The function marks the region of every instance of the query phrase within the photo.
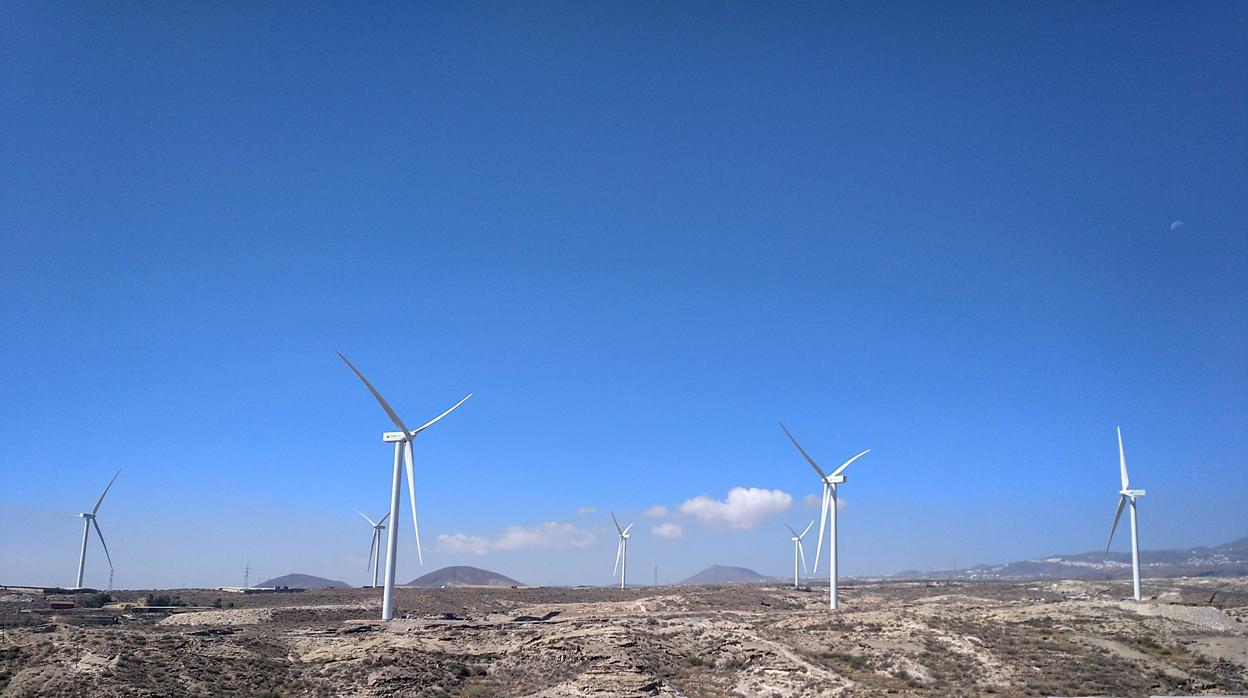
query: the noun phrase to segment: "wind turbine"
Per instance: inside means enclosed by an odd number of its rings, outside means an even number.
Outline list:
[[[371,568],[373,572],[373,581],[372,588],[376,588],[378,579],[379,564],[374,564],[374,559],[378,563],[380,562],[379,547],[381,533],[386,527],[384,524],[385,520],[389,517],[389,513],[382,516],[379,520],[375,522],[367,516],[357,510],[357,511],[372,527],[373,531],[370,549],[370,554],[366,570]]]
[[[614,577],[617,572],[620,574],[620,588],[624,590],[625,586],[627,563],[627,542],[630,537],[629,532],[635,523],[630,523],[627,527],[621,528],[612,510],[611,517],[619,535],[619,542],[617,548],[617,555],[613,572]]]
[[[83,512],[73,516],[84,519],[84,527],[78,567],[75,588],[82,588],[84,573],[86,552],[90,529],[94,526],[109,563],[111,571],[112,569],[111,557],[96,518],[99,509],[107,493],[120,473],[119,469],[106,487],[90,513]]]
[[[802,539],[809,531],[815,521],[812,520],[800,535],[794,529],[786,524],[785,525],[792,534],[792,540],[794,544],[794,585],[796,589],[799,585],[798,566],[799,558],[803,570],[807,570],[801,543]]]
[[[405,464],[418,556],[423,567],[423,555],[420,544],[414,484],[414,467],[411,442],[423,431],[449,414],[471,397],[471,392],[450,408],[418,428],[410,431],[395,412],[374,387],[346,357],[339,352],[338,355],[365,385],[397,428],[399,432],[384,432],[381,439],[385,443],[394,443],[394,451],[389,531],[387,537],[387,555],[383,597],[382,620],[392,620],[394,609],[394,587],[397,559],[399,506],[402,475],[401,459]]]
[[[829,551],[830,609],[838,609],[837,584],[837,531],[836,524],[837,518],[836,503],[837,485],[844,483],[846,479],[841,473],[852,463],[867,453],[870,449],[864,450],[843,463],[829,475],[822,470],[805,451],[781,421],[780,425],[786,434],[807,461],[818,474],[823,485],[822,506],[820,518],[820,532],[814,569],[817,571],[823,541],[825,521],[829,526],[830,553]]]
[[[1106,549],[1107,555],[1123,510],[1129,500],[1130,506],[1130,519],[1134,596],[1135,601],[1141,601],[1138,533],[1136,511],[1136,498],[1145,496],[1147,491],[1130,489],[1120,426],[1117,431],[1120,465],[1121,488],[1119,492],[1120,498]]]

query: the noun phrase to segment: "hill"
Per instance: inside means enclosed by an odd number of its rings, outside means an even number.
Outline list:
[[[353,588],[348,584],[341,581],[333,580],[305,574],[292,573],[260,582],[254,586],[262,588],[269,587],[286,587],[312,589],[337,588]]]
[[[431,587],[454,586],[498,586],[502,587],[519,586],[525,586],[522,583],[498,573],[470,566],[448,566],[421,576],[409,582],[406,586]]]
[[[717,565],[713,565],[679,583],[681,584],[694,585],[721,584],[759,582],[766,581],[767,578],[755,571],[747,568]]]
[[[889,579],[1011,580],[1040,579],[1069,579],[1095,581],[1131,578],[1131,556],[1129,552],[1113,551],[1107,557],[1102,550],[1079,554],[1061,554],[1048,557],[993,565],[981,565],[964,569],[928,571],[907,571],[892,575]],[[1248,536],[1220,546],[1157,550],[1140,550],[1141,576],[1155,578],[1248,576]]]

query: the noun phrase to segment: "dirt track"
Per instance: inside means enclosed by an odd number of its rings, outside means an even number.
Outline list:
[[[1170,580],[1149,585],[1161,597],[1142,605],[1119,601],[1126,588],[1079,582],[1020,584],[862,584],[845,588],[840,613],[826,611],[826,591],[754,586],[609,589],[488,589],[400,590],[397,603],[410,618],[386,624],[377,621],[378,593],[371,590],[324,591],[290,595],[242,597],[210,591],[175,591],[191,603],[210,605],[217,599],[240,606],[171,616],[129,616],[121,611],[80,612],[79,617],[4,629],[0,642],[0,685],[4,696],[138,695],[587,696],[788,696],[918,694],[1071,694],[1248,693],[1248,580]],[[76,620],[113,618],[115,625],[72,625]],[[5,617],[30,619],[10,603]],[[1206,604],[1212,590],[1219,589],[1216,607]]]

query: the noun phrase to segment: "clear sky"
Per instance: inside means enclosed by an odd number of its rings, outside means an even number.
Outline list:
[[[1248,11],[1245,3],[450,3],[444,4],[54,3],[7,0],[0,13],[0,583],[72,584],[81,524],[59,515],[88,510],[117,468],[123,472],[99,513],[121,587],[234,584],[296,570],[362,584],[370,529],[352,510],[379,515],[388,507],[391,450],[379,438],[390,422],[334,351],[350,356],[410,424],[423,422],[471,390],[477,396],[415,443],[425,565],[419,568],[404,510],[400,582],[447,564],[478,564],[531,583],[609,583],[615,543],[607,509],[637,523],[631,549],[633,579],[675,581],[715,562],[786,574],[793,551],[782,523],[802,526],[818,514],[804,503],[820,484],[777,426],[782,418],[819,462],[831,467],[866,447],[841,491],[841,568],[851,576],[1009,560],[1104,547],[1119,488],[1114,426],[1122,425],[1134,485],[1149,490],[1139,507],[1144,548],[1215,544],[1248,535]],[[85,583],[107,584],[107,565],[93,540]]]

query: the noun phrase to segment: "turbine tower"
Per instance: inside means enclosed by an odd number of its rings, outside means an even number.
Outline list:
[[[627,562],[627,542],[630,537],[629,532],[635,523],[630,523],[627,527],[621,528],[612,510],[611,517],[619,535],[619,542],[617,546],[617,553],[613,575],[620,573],[620,589],[625,589]]]
[[[383,524],[389,516],[389,512],[375,522],[367,516],[357,510],[357,511],[371,526],[373,530],[368,563],[366,570],[371,568],[373,573],[373,579],[372,588],[377,588],[378,576],[380,565],[375,563],[380,563],[379,547],[381,532],[387,527]]]
[[[75,588],[82,588],[84,575],[86,552],[90,529],[94,526],[109,563],[111,571],[112,569],[111,557],[99,526],[96,517],[104,498],[119,474],[119,469],[108,484],[90,513],[84,512],[74,516],[84,519],[84,527],[78,567]]]
[[[374,387],[343,354],[337,354],[365,385],[399,431],[382,433],[382,442],[394,444],[394,450],[390,513],[390,525],[387,537],[387,554],[382,607],[382,620],[392,620],[394,612],[394,587],[397,559],[398,528],[400,493],[403,468],[400,463],[405,463],[418,557],[423,567],[423,555],[420,544],[414,484],[414,467],[411,442],[423,431],[449,414],[471,397],[471,392],[450,408],[423,425],[410,431],[395,412]]]
[[[824,472],[805,451],[781,421],[780,426],[802,455],[817,473],[823,485],[822,506],[820,518],[820,532],[814,568],[817,572],[823,539],[825,522],[829,525],[829,549],[830,609],[834,610],[838,608],[837,582],[837,513],[836,509],[837,497],[837,485],[843,483],[847,480],[841,473],[852,463],[867,453],[870,449],[864,450],[842,464],[829,475]]]
[[[1145,496],[1147,491],[1130,489],[1120,426],[1117,431],[1120,465],[1121,488],[1119,492],[1120,497],[1106,549],[1107,555],[1123,510],[1128,501],[1130,505],[1130,518],[1134,600],[1142,601],[1140,579],[1139,551],[1136,509],[1136,498]]]
[[[798,566],[799,558],[803,570],[807,569],[801,542],[803,537],[807,534],[815,521],[812,520],[800,535],[791,527],[786,524],[784,525],[792,534],[792,540],[794,544],[794,585],[796,589],[799,585]]]

